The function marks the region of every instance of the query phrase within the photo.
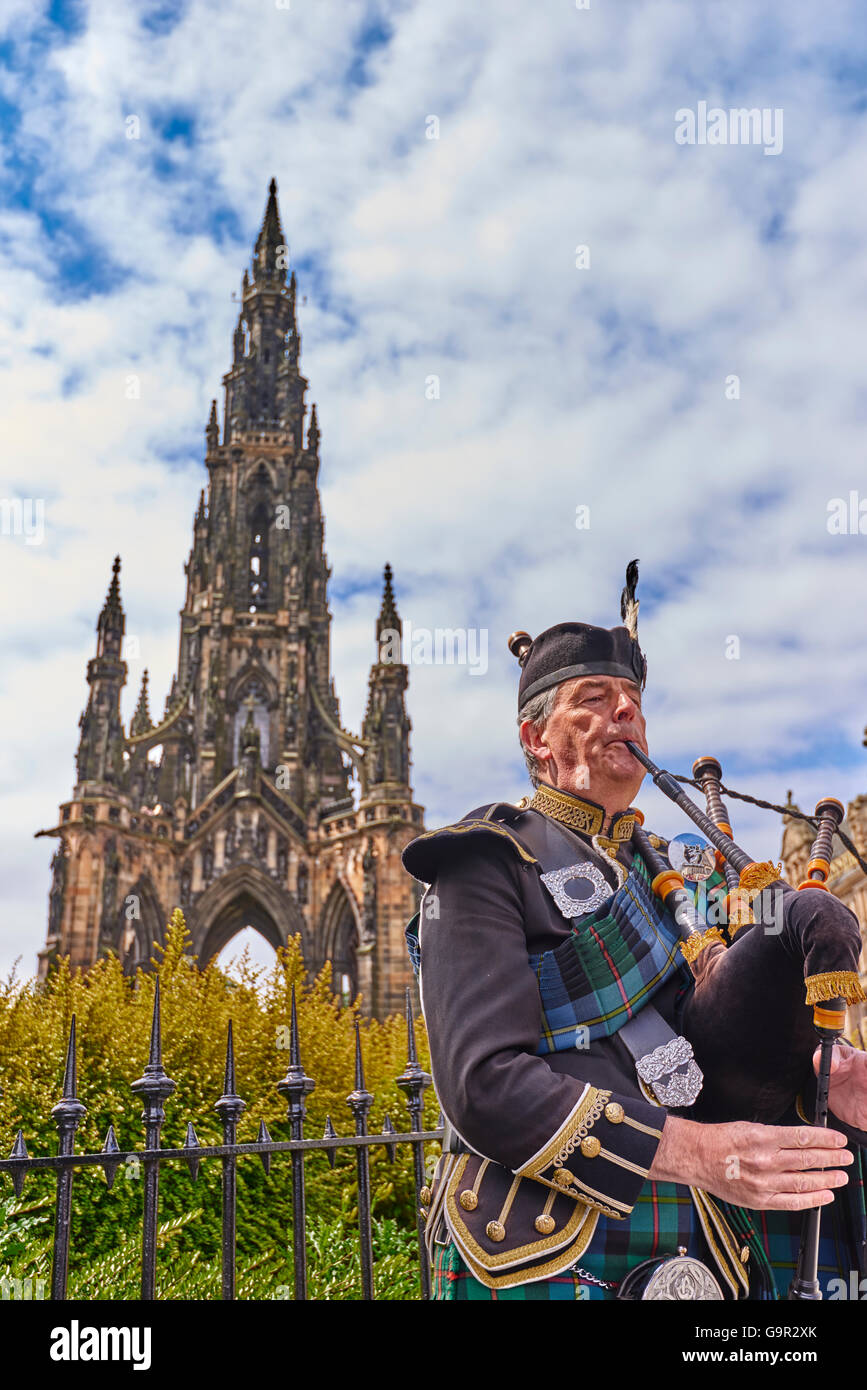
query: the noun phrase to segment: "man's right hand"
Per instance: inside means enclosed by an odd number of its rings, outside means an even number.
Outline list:
[[[648,1177],[653,1180],[678,1182],[698,1187],[726,1201],[751,1209],[776,1209],[796,1211],[828,1204],[834,1199],[835,1190],[849,1182],[844,1169],[854,1161],[845,1135],[835,1130],[806,1125],[792,1126],[773,1126],[741,1121],[716,1124],[702,1124],[669,1114]]]

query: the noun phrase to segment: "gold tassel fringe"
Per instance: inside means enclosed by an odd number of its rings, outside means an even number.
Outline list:
[[[853,971],[834,971],[806,977],[806,1004],[811,1005],[840,997],[849,1005],[867,1001],[865,993],[857,973]]]
[[[727,944],[719,928],[712,927],[701,933],[694,932],[684,941],[680,945],[680,950],[687,963],[691,965],[702,952],[716,942],[725,947]]]
[[[761,891],[782,877],[782,863],[775,866],[769,861],[749,865],[740,873],[739,887],[753,895]]]

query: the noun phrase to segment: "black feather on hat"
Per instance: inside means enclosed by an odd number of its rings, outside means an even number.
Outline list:
[[[634,560],[627,566],[626,583],[621,596],[621,615],[625,625],[609,629],[578,622],[561,623],[544,631],[533,640],[525,632],[516,632],[509,640],[509,647],[522,666],[518,695],[519,709],[531,698],[566,680],[593,675],[601,675],[633,681],[643,690],[646,680],[646,659],[638,644],[637,631],[638,601],[635,596],[638,579],[638,561]]]

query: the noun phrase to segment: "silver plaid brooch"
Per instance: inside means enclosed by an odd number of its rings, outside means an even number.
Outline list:
[[[636,1061],[636,1071],[643,1082],[650,1087],[660,1104],[669,1107],[692,1105],[703,1087],[703,1074],[695,1061],[692,1046],[684,1036],[677,1036]]]
[[[565,918],[571,919],[594,911],[613,895],[614,890],[597,867],[589,862],[580,862],[542,875],[541,880],[551,894],[557,906]]]

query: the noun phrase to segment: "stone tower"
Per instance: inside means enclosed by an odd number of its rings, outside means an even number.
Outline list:
[[[205,430],[207,481],[196,510],[180,629],[178,666],[161,720],[150,717],[147,671],[128,732],[121,725],[120,701],[127,674],[119,557],[97,626],[97,654],[87,665],[89,696],[80,724],[76,786],[55,827],[38,833],[56,836],[46,947],[40,954],[40,974],[58,953],[85,968],[109,949],[118,952],[127,971],[148,962],[175,905],[182,906],[201,963],[208,961],[243,927],[255,927],[275,948],[300,932],[306,963],[315,971],[331,960],[335,992],[348,996],[361,989],[366,1011],[379,1015],[401,1008],[410,973],[402,929],[416,908],[416,886],[400,865],[400,851],[424,824],[410,784],[409,723],[391,568],[386,566],[362,736],[342,728],[331,670],[327,566],[318,483],[320,433],[314,404],[307,418],[296,313],[296,277],[290,274],[273,179],[249,274],[245,270],[230,370],[225,374],[222,436],[215,401]]]

